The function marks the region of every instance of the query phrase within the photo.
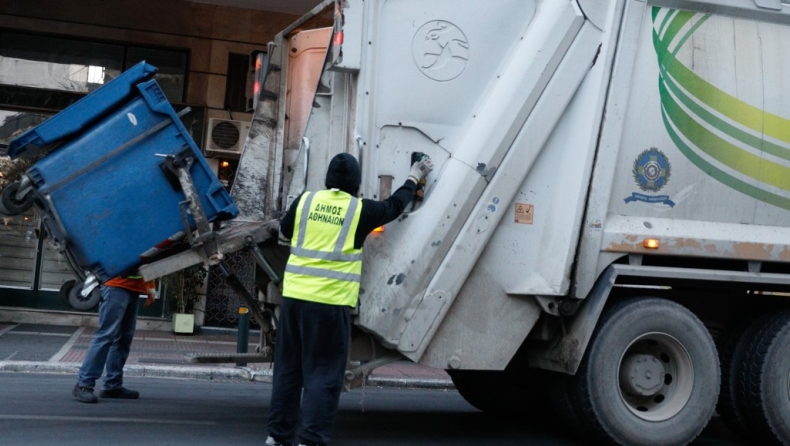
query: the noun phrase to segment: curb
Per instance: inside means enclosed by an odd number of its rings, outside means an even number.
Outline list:
[[[166,366],[145,366],[132,364],[124,367],[124,376],[190,379],[224,381],[272,383],[272,373],[271,369],[261,370],[244,367],[188,367]],[[380,376],[371,376],[367,380],[365,387],[424,389],[439,390],[451,390],[455,388],[450,380],[434,379],[399,378]],[[59,363],[28,361],[0,361],[0,372],[39,373],[65,374],[78,375],[81,363]]]

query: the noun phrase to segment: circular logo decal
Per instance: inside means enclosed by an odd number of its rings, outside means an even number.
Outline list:
[[[642,190],[647,191],[656,192],[663,188],[668,182],[671,172],[671,166],[666,156],[656,148],[650,148],[639,155],[635,160],[632,172],[636,182]]]
[[[469,57],[469,44],[465,35],[458,27],[447,21],[436,20],[424,24],[415,34],[412,47],[414,60],[418,68],[428,77],[437,81],[449,81],[459,76],[466,68]]]

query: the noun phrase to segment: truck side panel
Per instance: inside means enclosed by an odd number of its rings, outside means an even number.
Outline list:
[[[503,82],[515,82],[505,75],[521,36],[528,30],[535,10],[535,2],[513,2],[493,8],[481,3],[464,3],[462,7],[447,7],[448,3],[433,5],[424,12],[420,2],[366,2],[367,30],[372,48],[367,51],[360,76],[357,129],[359,133],[363,171],[363,191],[367,197],[379,196],[380,176],[393,175],[393,188],[405,181],[412,151],[426,152],[433,158],[436,168],[428,179],[426,199],[412,211],[387,226],[385,233],[370,236],[365,248],[365,263],[358,325],[378,335],[390,346],[397,346],[408,321],[425,321],[430,327],[438,313],[418,310],[425,289],[485,186],[484,172],[498,146],[494,140],[479,140],[481,133],[503,136],[499,129],[510,127],[517,113],[514,105],[522,106],[525,102],[506,104],[500,101],[506,96],[495,90]],[[469,149],[473,137],[480,156],[473,161],[459,157]],[[442,48],[447,48],[462,65],[442,60]],[[535,64],[531,73],[534,81],[539,79],[542,65]],[[524,20],[505,20],[517,15]],[[510,143],[500,145],[505,151]]]
[[[570,272],[575,256],[574,248],[579,236],[599,127],[605,88],[610,68],[602,57],[590,70],[595,48],[604,36],[595,28],[586,23],[536,107],[536,117],[528,119],[511,151],[519,156],[507,157],[496,174],[504,178],[523,178],[513,199],[503,203],[491,198],[485,205],[494,206],[504,214],[498,226],[486,228],[493,233],[455,301],[431,341],[421,362],[437,367],[502,370],[514,355],[542,311],[533,296],[565,296],[570,284]],[[488,188],[502,192],[506,189],[496,176]],[[529,169],[529,154],[535,154],[536,158]],[[475,230],[483,230],[482,220],[478,220]],[[552,118],[557,120],[556,126],[548,122]]]
[[[390,178],[393,189],[406,178],[411,151],[427,152],[438,166],[428,180],[425,201],[387,227],[383,234],[371,234],[365,248],[365,266],[357,325],[413,360],[440,367],[469,351],[479,352],[491,337],[511,339],[499,349],[489,349],[461,367],[502,368],[530,330],[541,311],[529,294],[561,295],[567,292],[590,169],[600,100],[594,93],[582,100],[592,102],[591,112],[566,117],[565,130],[574,137],[557,136],[552,153],[536,169],[532,169],[578,88],[592,66],[601,40],[600,30],[586,21],[574,2],[499,2],[496,6],[468,2],[457,8],[438,3],[426,7],[408,2],[365,2],[365,50],[356,88],[355,147],[343,147],[361,158],[363,169],[363,195],[374,199],[386,194],[383,179]],[[553,163],[566,163],[569,156],[578,158],[564,173],[574,178],[554,191],[561,199],[545,191],[542,183],[552,182],[559,170]],[[513,249],[513,242],[535,247],[549,239],[551,261]],[[482,337],[479,331],[464,330],[464,322],[481,314],[488,314],[488,321],[477,320],[479,327],[496,328]],[[513,319],[513,325],[491,323],[503,312]],[[489,241],[503,221],[507,227],[494,245]],[[453,308],[460,292],[473,303]],[[536,204],[541,218],[528,223],[531,214]],[[516,204],[524,204],[519,222],[515,223]],[[448,322],[439,338],[433,336],[446,318]],[[490,251],[484,262],[477,261],[485,250]],[[583,144],[583,150],[570,150],[576,144]],[[430,359],[422,356],[431,345]],[[350,9],[361,3],[345,2]],[[314,169],[307,179],[319,176]]]
[[[623,90],[612,92],[612,98],[628,97],[623,103],[613,99],[601,142],[600,162],[595,175],[601,186],[594,186],[579,267],[577,296],[582,297],[591,288],[593,278],[608,264],[613,254],[642,253],[764,261],[789,261],[790,185],[790,105],[784,92],[790,69],[783,52],[790,33],[788,25],[749,19],[749,11],[727,10],[727,16],[711,6],[704,13],[657,7],[632,7],[625,21],[632,23],[630,34],[622,40],[639,38],[635,48],[623,47],[618,54],[625,68],[616,72],[612,83]],[[661,240],[658,250],[646,250],[641,242],[652,237]]]

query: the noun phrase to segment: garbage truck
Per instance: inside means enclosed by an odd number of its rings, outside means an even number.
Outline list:
[[[302,191],[322,189],[328,161],[342,151],[358,157],[362,171],[361,197],[380,201],[407,178],[414,153],[429,154],[435,166],[420,194],[401,217],[368,236],[346,381],[349,388],[360,385],[373,368],[402,359],[448,371],[462,397],[480,410],[525,417],[544,413],[594,444],[683,445],[695,440],[715,413],[735,432],[756,444],[790,444],[790,156],[790,66],[785,50],[790,36],[790,6],[779,0],[500,0],[496,2],[389,0],[326,0],[278,35],[269,46],[254,113],[231,193],[235,218],[183,238],[182,247],[143,259],[140,271],[149,280],[201,263],[217,267],[261,326],[261,346],[244,361],[271,360],[288,245],[277,243],[278,220]],[[242,249],[256,266],[255,290],[251,293],[220,259]],[[8,203],[24,200],[18,187]]]

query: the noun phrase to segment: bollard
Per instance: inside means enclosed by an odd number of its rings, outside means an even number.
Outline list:
[[[249,310],[245,307],[239,307],[238,325],[237,346],[237,353],[248,353],[249,324]],[[247,362],[237,362],[236,366],[246,366]]]

